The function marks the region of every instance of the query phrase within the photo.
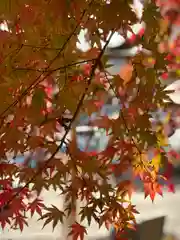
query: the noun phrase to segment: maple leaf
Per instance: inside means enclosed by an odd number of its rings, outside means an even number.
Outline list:
[[[15,221],[12,226],[13,229],[20,229],[21,231],[22,232],[24,228],[24,225],[28,226],[28,223],[25,216],[20,214],[18,214],[14,219]]]
[[[12,208],[11,210],[9,207],[2,207],[1,205],[0,212],[0,224],[3,230],[7,224],[10,225],[11,223],[11,221],[13,214]]]
[[[29,203],[29,205],[27,209],[28,211],[29,209],[31,213],[31,217],[33,216],[36,211],[41,217],[42,215],[42,209],[46,208],[45,207],[45,205],[43,204],[41,199],[36,198],[33,202]]]
[[[155,182],[150,182],[152,181],[144,183],[144,185],[145,199],[147,196],[151,196],[150,197],[153,203],[156,193],[157,193],[162,196],[162,187],[159,183]]]
[[[165,171],[163,175],[168,181],[173,175],[173,166],[171,162],[170,164],[169,160],[166,166]]]
[[[11,201],[8,205],[9,207],[12,211],[13,212],[17,215],[21,214],[19,213],[22,212],[26,211],[26,204],[24,202],[24,197],[19,194],[17,197],[15,194],[15,197],[13,196],[12,195],[13,201]]]
[[[91,72],[91,68],[92,68],[91,64],[83,64],[83,71],[85,75],[89,76]]]
[[[161,165],[161,156],[162,155],[158,154],[156,155],[151,159],[151,163],[154,168],[156,172],[158,172]]]
[[[121,182],[117,185],[117,195],[123,196],[122,195],[122,193],[126,195],[128,195],[128,196],[130,199],[134,190],[134,188],[132,182],[130,180],[126,180]]]
[[[175,193],[175,188],[174,184],[170,183],[167,185],[168,191],[169,192]]]
[[[8,189],[11,185],[11,179],[9,178],[10,179],[6,179],[0,180],[0,184],[3,190],[4,189]]]
[[[97,156],[98,152],[94,151],[90,151],[92,152],[88,152],[86,153],[87,155],[92,157]]]
[[[38,220],[45,220],[45,221],[42,228],[43,228],[48,224],[51,222],[52,222],[53,227],[53,231],[54,229],[58,223],[59,222],[63,223],[63,218],[65,215],[65,213],[64,213],[57,208],[56,206],[52,205],[51,206],[53,207],[46,207],[44,208],[47,212],[42,215]]]
[[[167,72],[166,72],[162,74],[161,77],[163,80],[167,80],[169,76]]]
[[[119,75],[124,81],[124,85],[125,85],[130,81],[132,77],[133,67],[131,64],[128,64],[122,67],[121,68],[119,74]]]
[[[85,233],[86,235],[87,233],[86,228],[78,223],[77,222],[71,226],[71,230],[69,234],[67,235],[71,236],[72,234],[72,239],[75,240],[79,240],[77,239],[84,240]]]

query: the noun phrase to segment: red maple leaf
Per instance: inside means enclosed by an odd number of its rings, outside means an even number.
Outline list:
[[[91,157],[97,156],[98,154],[98,152],[94,151],[90,151],[92,152],[87,152],[86,154]]]
[[[43,204],[41,199],[36,198],[34,201],[29,204],[28,209],[29,211],[30,209],[31,214],[31,218],[33,216],[36,211],[41,217],[42,215],[42,209],[46,206]]]
[[[13,225],[12,226],[13,229],[20,229],[22,233],[24,226],[24,225],[28,226],[28,224],[26,220],[26,217],[21,214],[19,214],[15,216],[14,219],[15,221]]]
[[[71,231],[68,235],[68,236],[72,235],[73,240],[80,240],[78,239],[82,240],[84,239],[84,235],[88,233],[87,232],[85,227],[76,222],[76,223],[71,226]]]
[[[168,181],[172,176],[173,174],[173,167],[172,163],[168,162],[167,165],[165,172],[163,175]]]
[[[173,60],[173,55],[172,54],[168,54],[165,58],[166,60],[171,61]]]
[[[102,101],[94,101],[95,106],[99,108],[103,106],[104,104],[104,102]]]
[[[169,76],[167,72],[164,72],[161,76],[161,77],[163,80],[167,80]]]
[[[7,179],[0,179],[0,187],[1,185],[3,189],[8,189],[10,187],[11,183],[11,179],[9,178]]]
[[[12,217],[12,211],[11,210],[7,210],[5,211],[1,211],[0,216],[0,224],[2,229],[4,229],[7,223],[9,226],[11,222],[10,218]]]
[[[128,40],[131,44],[135,42],[136,38],[136,36],[137,35],[133,34],[132,35]]]
[[[162,191],[162,187],[159,183],[155,182],[145,182],[144,185],[145,199],[147,196],[151,196],[150,197],[153,202],[156,194],[157,193],[162,196],[163,195]]]
[[[88,76],[90,75],[91,69],[92,68],[91,64],[84,64],[83,66],[83,70],[85,75]]]
[[[13,201],[9,203],[9,207],[11,210],[13,212],[17,215],[21,213],[19,212],[26,211],[26,205],[23,200],[23,198],[24,197],[18,196],[16,197],[12,200]]]
[[[174,184],[170,183],[167,185],[168,191],[169,192],[175,193],[175,188]]]

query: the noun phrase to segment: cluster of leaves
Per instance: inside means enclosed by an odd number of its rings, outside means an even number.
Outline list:
[[[146,30],[143,38],[138,41],[146,49],[150,51],[150,56],[141,52],[131,60],[124,73],[113,75],[108,71],[108,58],[105,50],[114,32],[121,28],[125,31],[133,24],[137,22],[136,16],[130,7],[131,0],[112,0],[108,2],[103,0],[55,0],[51,1],[39,0],[20,0],[16,1],[0,1],[0,15],[3,23],[8,27],[8,31],[0,31],[0,87],[1,91],[0,120],[0,170],[2,190],[0,194],[0,205],[2,210],[0,214],[0,222],[3,228],[8,224],[12,227],[23,229],[27,222],[23,212],[29,210],[32,216],[36,211],[45,221],[45,225],[52,222],[54,227],[74,211],[74,204],[78,198],[84,204],[79,213],[82,221],[87,219],[89,224],[93,218],[101,227],[104,223],[107,227],[113,224],[119,234],[127,228],[134,228],[136,209],[126,197],[133,190],[133,181],[122,181],[114,188],[108,181],[114,173],[119,175],[131,168],[133,177],[140,177],[144,185],[145,195],[154,199],[156,193],[163,195],[159,180],[168,177],[159,175],[159,169],[163,161],[168,162],[162,149],[161,139],[152,126],[150,119],[152,113],[160,107],[166,107],[163,99],[167,98],[160,80],[160,76],[167,71],[167,63],[166,54],[158,52],[160,42],[164,39],[167,33],[160,31],[162,18],[153,0],[145,4],[142,20],[146,23]],[[106,149],[99,153],[91,153],[81,152],[77,146],[75,128],[82,113],[90,115],[98,110],[109,99],[110,93],[120,100],[122,106],[118,118],[113,119],[103,116],[91,124],[105,129],[110,136],[110,140]],[[53,190],[60,189],[67,201],[65,212],[54,206],[46,207],[37,197],[43,189],[50,190],[53,186]],[[91,44],[91,49],[85,53],[77,49],[78,35],[81,29],[89,29],[87,38]],[[8,160],[23,154],[28,164],[34,154],[38,165],[34,170],[27,166],[18,166]],[[86,232],[85,228],[77,222],[72,225],[72,232],[74,239],[82,238]],[[60,150],[67,139],[69,132],[71,137],[66,154],[61,154]],[[158,158],[149,159],[147,154],[150,149],[158,154]],[[23,186],[16,188],[12,188],[12,182],[17,178]],[[114,168],[112,162],[115,156],[118,162]],[[105,41],[105,45],[101,47],[100,40]],[[100,35],[98,29],[103,29]]]

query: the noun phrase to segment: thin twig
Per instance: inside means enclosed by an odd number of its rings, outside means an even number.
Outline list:
[[[97,60],[94,58],[93,59],[89,59],[80,61],[65,65],[64,66],[52,69],[43,68],[39,69],[32,68],[16,67],[13,68],[14,71],[34,71],[36,72],[45,73],[50,71],[51,73],[54,72],[58,71],[59,70],[65,70],[70,67],[76,66],[76,65],[85,63],[95,61],[93,60]]]
[[[5,56],[3,57],[3,61],[1,62],[1,66],[3,64],[6,59],[6,58],[10,57],[11,55],[11,59],[13,57],[14,57],[14,53],[15,53],[16,56],[20,51],[22,49],[23,45],[20,45],[19,47],[15,49],[10,52]],[[12,57],[11,54],[12,55],[13,55]]]

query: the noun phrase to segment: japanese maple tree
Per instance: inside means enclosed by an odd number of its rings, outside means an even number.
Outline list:
[[[115,31],[123,30],[124,37],[131,25],[137,23],[138,19],[130,6],[133,2],[129,0],[50,0],[21,0],[7,1],[0,1],[0,14],[2,25],[7,28],[0,31],[0,124],[0,172],[2,189],[0,193],[0,223],[2,227],[18,228],[22,229],[28,223],[24,212],[29,211],[32,217],[36,211],[44,221],[44,225],[52,223],[53,228],[76,211],[76,200],[83,202],[83,206],[78,213],[82,222],[86,218],[89,224],[93,218],[101,227],[104,223],[107,227],[113,225],[119,234],[127,228],[134,228],[136,209],[127,198],[127,194],[131,195],[133,188],[133,178],[139,177],[144,185],[145,196],[149,195],[153,201],[156,193],[162,195],[162,187],[159,180],[169,177],[160,175],[159,170],[163,164],[168,163],[168,159],[162,149],[164,136],[154,128],[151,122],[151,113],[156,111],[160,107],[165,108],[167,103],[163,102],[167,97],[160,80],[162,75],[167,73],[167,53],[159,51],[159,44],[167,38],[168,31],[162,27],[164,23],[156,3],[152,1],[145,3],[142,19],[146,25],[145,33],[139,42],[146,51],[139,51],[137,55],[131,58],[125,69],[116,75],[112,75],[109,69],[108,56],[106,49]],[[111,119],[106,116],[101,116],[91,124],[105,129],[110,138],[106,149],[100,152],[83,152],[78,148],[75,129],[81,115],[85,113],[89,116],[100,109],[108,100],[110,96],[118,98],[121,104],[119,115],[116,119]],[[61,194],[65,197],[65,210],[53,205],[49,208],[39,197],[41,191],[52,189],[60,189]],[[74,239],[83,238],[87,231],[81,222],[74,221],[69,231]],[[78,37],[81,29],[87,29],[87,40],[91,45],[90,50],[84,52],[77,48]],[[108,180],[114,174],[119,176],[130,168],[132,172],[132,179],[118,183],[115,187],[110,184]],[[9,160],[23,154],[26,164],[20,166]],[[33,156],[36,161],[37,168],[30,168],[29,163]],[[18,178],[20,185],[14,189],[11,184]],[[60,151],[65,144],[67,150],[64,155]],[[153,152],[155,157],[149,158],[149,151]],[[112,162],[115,157],[117,159],[116,166]]]

